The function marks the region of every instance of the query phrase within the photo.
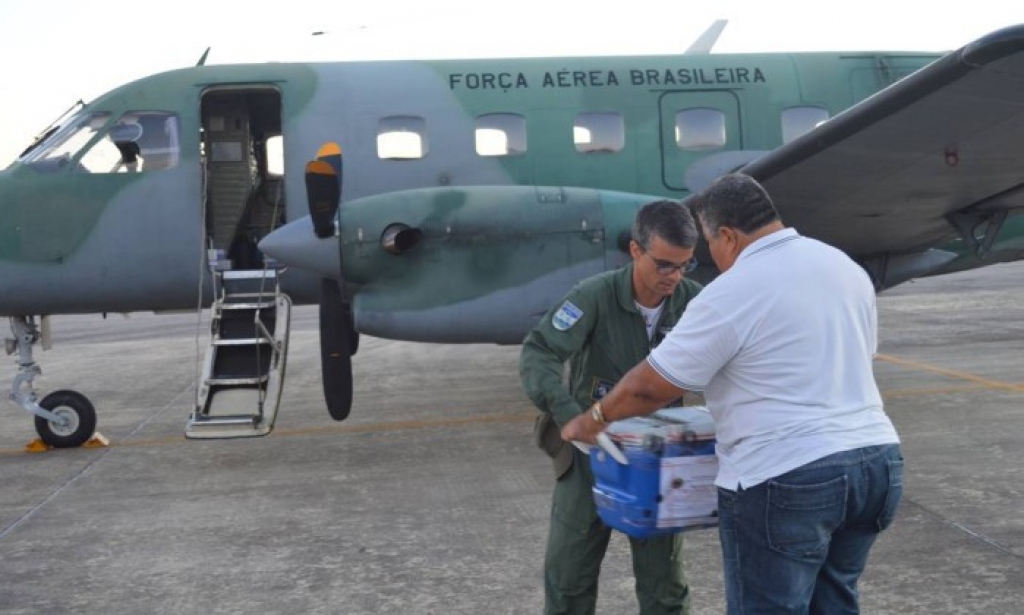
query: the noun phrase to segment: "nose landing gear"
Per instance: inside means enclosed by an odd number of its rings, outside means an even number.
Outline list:
[[[10,397],[16,403],[35,416],[35,428],[42,442],[54,448],[74,448],[86,443],[93,435],[96,425],[96,415],[94,407],[84,395],[70,390],[62,390],[51,393],[39,401],[33,384],[35,377],[41,374],[41,369],[33,358],[33,345],[42,337],[34,317],[19,316],[10,318],[14,339],[5,339],[5,347],[8,354],[18,353],[19,370],[13,380]]]

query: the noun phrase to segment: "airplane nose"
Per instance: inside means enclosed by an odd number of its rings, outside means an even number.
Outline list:
[[[258,247],[265,254],[291,267],[313,272],[322,277],[337,279],[342,279],[339,249],[338,236],[318,238],[314,231],[311,218],[307,216],[276,229],[259,242]]]

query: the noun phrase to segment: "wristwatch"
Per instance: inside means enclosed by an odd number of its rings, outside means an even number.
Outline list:
[[[590,411],[590,417],[596,422],[602,424],[606,423],[605,416],[604,418],[601,405],[599,400],[591,406]]]

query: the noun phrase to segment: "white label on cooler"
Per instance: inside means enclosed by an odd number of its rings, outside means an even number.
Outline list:
[[[717,512],[717,490],[714,482],[718,469],[717,457],[713,454],[662,458],[660,470],[660,488],[661,500],[658,505],[657,523],[658,527],[682,527],[706,522],[708,517],[713,517]]]

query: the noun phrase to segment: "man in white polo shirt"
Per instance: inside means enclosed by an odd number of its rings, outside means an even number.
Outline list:
[[[878,533],[890,525],[902,494],[902,460],[897,433],[885,413],[871,366],[877,347],[877,319],[874,290],[865,272],[842,252],[785,227],[764,188],[749,176],[731,173],[693,197],[694,209],[720,275],[695,298],[669,336],[590,410],[563,427],[563,438],[593,443],[609,421],[650,413],[687,390],[703,390],[716,424],[720,533],[729,613],[858,613],[857,584]]]

